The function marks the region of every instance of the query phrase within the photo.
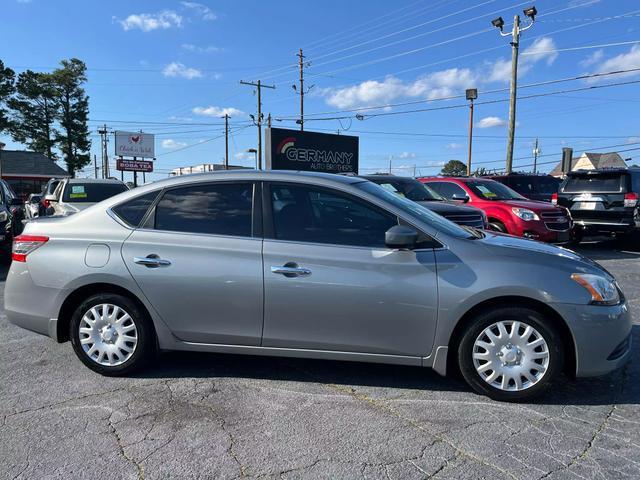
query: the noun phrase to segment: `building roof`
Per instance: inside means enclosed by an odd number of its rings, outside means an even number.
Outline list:
[[[0,155],[2,166],[2,176],[9,176],[34,177],[45,177],[49,178],[54,177],[65,177],[69,176],[68,172],[59,166],[52,160],[40,153],[29,151],[7,150],[1,150]]]
[[[592,165],[592,169],[617,168],[623,168],[627,167],[626,163],[617,152],[601,153],[596,153],[586,152],[579,157],[572,158],[571,165],[571,170],[573,171],[578,161],[586,157]],[[562,176],[562,161],[549,173],[553,176]]]

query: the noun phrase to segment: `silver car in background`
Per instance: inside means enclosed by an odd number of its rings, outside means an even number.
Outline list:
[[[25,219],[28,220],[35,218],[39,216],[40,209],[42,197],[42,195],[38,194],[30,194],[27,199],[24,203]]]
[[[64,216],[74,214],[108,198],[128,190],[127,184],[115,179],[87,179],[69,178],[60,181],[53,193],[45,196],[48,206],[48,215],[60,215]]]
[[[630,356],[631,315],[615,279],[599,265],[566,249],[505,235],[462,228],[425,208],[361,178],[324,174],[281,172],[231,171],[173,178],[117,195],[72,216],[39,219],[27,224],[24,234],[14,240],[13,261],[5,286],[5,308],[9,321],[62,342],[69,340],[81,362],[103,375],[125,375],[144,365],[158,349],[335,359],[431,367],[441,374],[458,369],[473,389],[498,400],[525,400],[549,388],[562,373],[586,377],[604,374],[624,364]]]

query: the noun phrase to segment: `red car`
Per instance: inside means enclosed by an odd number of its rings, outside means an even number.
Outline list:
[[[469,204],[484,211],[488,217],[490,228],[496,231],[553,243],[565,243],[571,241],[572,220],[568,210],[545,202],[529,200],[510,188],[494,180],[482,178],[464,177],[447,178],[443,177],[424,177],[417,180],[427,184],[441,195],[448,199]]]

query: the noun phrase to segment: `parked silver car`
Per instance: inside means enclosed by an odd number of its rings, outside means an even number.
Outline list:
[[[39,216],[40,208],[40,203],[43,197],[39,194],[33,194],[32,192],[24,203],[25,219],[28,220],[35,218]]]
[[[46,195],[45,198],[49,206],[49,215],[70,215],[85,209],[94,204],[113,196],[128,190],[128,187],[121,181],[114,179],[82,179],[68,178],[60,181],[53,194]]]
[[[5,307],[9,321],[62,342],[70,339],[76,354],[86,366],[104,375],[124,375],[145,364],[156,349],[238,353],[377,362],[430,367],[443,374],[457,367],[474,390],[501,400],[522,400],[542,392],[564,371],[575,376],[603,375],[626,362],[630,353],[631,320],[627,305],[615,279],[599,265],[566,249],[500,234],[464,229],[421,206],[362,178],[310,173],[231,171],[174,178],[123,193],[72,216],[44,218],[28,223],[24,234],[16,239],[5,291]]]

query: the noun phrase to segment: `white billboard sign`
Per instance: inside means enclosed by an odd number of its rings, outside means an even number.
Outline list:
[[[115,155],[125,157],[155,158],[154,146],[155,144],[154,135],[140,132],[133,132],[115,131]]]

